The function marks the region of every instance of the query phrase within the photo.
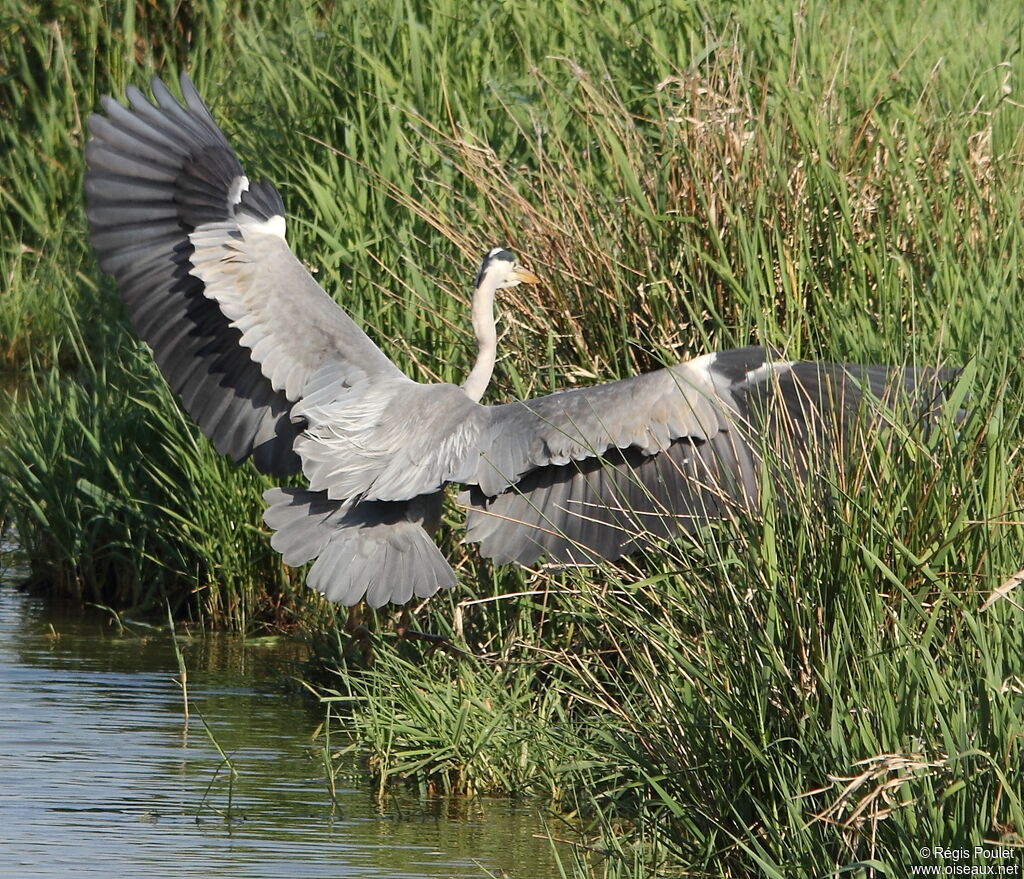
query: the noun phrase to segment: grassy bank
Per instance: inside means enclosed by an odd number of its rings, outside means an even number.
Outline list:
[[[610,876],[905,875],[924,844],[969,849],[997,840],[1017,847],[1005,863],[1013,865],[1021,855],[1022,648],[1020,607],[1002,599],[985,606],[1002,574],[1019,565],[1020,527],[977,520],[978,511],[1003,505],[1002,491],[1019,486],[1020,467],[1004,477],[1007,449],[962,441],[976,423],[868,455],[834,508],[799,507],[789,515],[724,527],[684,548],[637,562],[637,568],[562,579],[539,573],[521,583],[526,596],[435,603],[419,622],[424,628],[457,621],[450,633],[477,658],[406,653],[380,634],[371,669],[351,647],[337,658],[339,676],[327,682],[339,721],[363,745],[383,790],[400,780],[429,790],[485,790],[547,797],[587,833],[576,874]],[[566,866],[578,852],[560,847]]]
[[[585,839],[588,848],[560,848],[567,875],[905,875],[922,847],[1021,842],[1024,642],[1016,592],[981,610],[988,594],[1024,564],[1021,518],[1022,287],[1022,16],[1016,3],[822,4],[623,3],[604,8],[530,0],[517,4],[394,3],[181,5],[177,19],[159,5],[14,4],[3,4],[0,351],[18,389],[0,426],[0,514],[16,526],[37,580],[101,603],[175,605],[237,627],[292,612],[291,584],[258,528],[262,478],[225,465],[182,417],[125,323],[110,282],[98,274],[85,240],[81,196],[83,121],[104,93],[188,66],[250,172],[278,182],[288,208],[292,246],[401,366],[417,379],[459,380],[473,357],[466,296],[479,255],[498,242],[512,247],[545,279],[539,295],[506,301],[493,401],[626,374],[716,347],[769,342],[792,356],[869,362],[965,364],[970,418],[870,449],[838,483],[834,505],[792,504],[788,515],[723,525],[655,556],[580,576],[492,569],[449,536],[444,551],[459,564],[460,587],[415,612],[420,629],[453,634],[478,660],[394,645],[388,614],[366,617],[374,661],[342,634],[321,645],[342,723],[357,734],[383,787],[405,778],[431,789],[546,795],[574,824],[553,835]]]

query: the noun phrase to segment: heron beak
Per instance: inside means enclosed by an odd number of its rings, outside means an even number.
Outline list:
[[[540,278],[533,273],[519,266],[516,266],[509,277],[517,283],[523,283],[531,285],[540,283]]]

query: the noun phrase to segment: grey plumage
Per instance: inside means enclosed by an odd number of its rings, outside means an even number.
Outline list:
[[[219,450],[277,476],[303,469],[309,488],[275,488],[265,494],[272,543],[290,566],[313,562],[307,582],[332,600],[350,604],[365,598],[372,606],[426,597],[455,583],[454,573],[431,539],[446,484],[461,484],[460,503],[468,510],[466,539],[495,561],[579,565],[600,563],[691,531],[712,519],[757,512],[766,479],[777,489],[815,483],[821,454],[842,448],[865,409],[875,423],[931,417],[955,371],[787,362],[762,348],[744,348],[709,355],[629,379],[492,406],[479,403],[495,366],[494,296],[501,288],[538,280],[503,249],[490,251],[478,272],[471,314],[480,352],[464,385],[421,384],[405,376],[317,284],[287,246],[282,200],[269,182],[251,182],[186,75],[181,78],[182,105],[158,79],[153,81],[154,104],[130,88],[127,108],[105,97],[102,115],[91,117],[86,180],[87,211],[100,266],[116,278],[131,319],[182,403]]]
[[[214,301],[205,297],[203,281],[190,273],[192,248],[186,233],[197,225],[228,219],[228,188],[244,171],[187,77],[181,79],[186,105],[184,109],[160,80],[153,80],[154,106],[136,88],[127,89],[130,110],[108,97],[102,100],[106,116],[93,115],[89,121],[91,137],[86,149],[87,171],[85,188],[92,241],[102,268],[116,278],[130,317],[141,337],[151,345],[157,364],[186,408],[218,450],[237,461],[251,455],[259,470],[281,476],[299,470],[299,461],[292,447],[300,426],[289,419],[291,400],[271,386],[240,345],[240,337]],[[283,205],[272,186],[256,186],[246,195],[245,208],[257,220],[283,214]]]
[[[275,488],[263,494],[268,507],[263,519],[275,532],[271,543],[289,565],[300,565],[315,559],[306,582],[330,599],[350,606],[364,598],[374,608],[391,601],[402,605],[414,596],[424,598],[455,584],[455,575],[428,533],[437,528],[440,511],[440,494],[412,502],[367,501],[352,505],[326,498],[325,493],[296,488]]]

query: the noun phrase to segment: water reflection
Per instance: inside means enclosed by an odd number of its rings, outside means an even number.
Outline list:
[[[185,643],[191,702],[199,712],[185,724],[175,660],[168,637],[158,633],[118,634],[103,613],[75,608],[59,609],[0,585],[0,877],[101,875],[108,876],[383,877],[481,877],[489,874],[541,877],[554,874],[546,841],[534,838],[539,823],[534,809],[478,802],[466,820],[455,821],[419,808],[401,818],[378,815],[354,768],[339,781],[338,808],[333,814],[317,744],[310,739],[321,717],[315,705],[281,694],[280,681],[300,658],[291,642],[246,642],[210,636]],[[239,774],[233,778],[207,734],[204,722]]]

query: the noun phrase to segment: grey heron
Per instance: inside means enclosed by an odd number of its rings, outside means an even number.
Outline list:
[[[271,542],[290,566],[313,562],[306,581],[330,599],[350,605],[364,599],[373,607],[426,597],[455,584],[455,574],[433,540],[446,485],[458,485],[467,515],[466,541],[477,543],[482,555],[499,563],[586,565],[612,560],[740,509],[756,510],[764,480],[793,476],[804,481],[813,470],[812,447],[840,443],[850,414],[867,399],[908,398],[917,414],[932,409],[954,371],[788,361],[763,348],[748,347],[713,353],[635,377],[494,405],[480,403],[495,364],[494,295],[504,287],[537,280],[504,249],[491,250],[477,274],[471,315],[480,353],[464,385],[418,383],[403,373],[315,281],[287,244],[283,202],[271,183],[250,179],[187,75],[181,75],[182,103],[159,78],[152,81],[153,100],[129,86],[126,107],[107,95],[90,121],[85,185],[92,242],[102,269],[115,278],[132,322],[181,402],[218,451],[280,478],[301,470],[309,485],[268,490],[265,521],[275,533]],[[765,468],[765,436],[777,441],[781,460]]]

